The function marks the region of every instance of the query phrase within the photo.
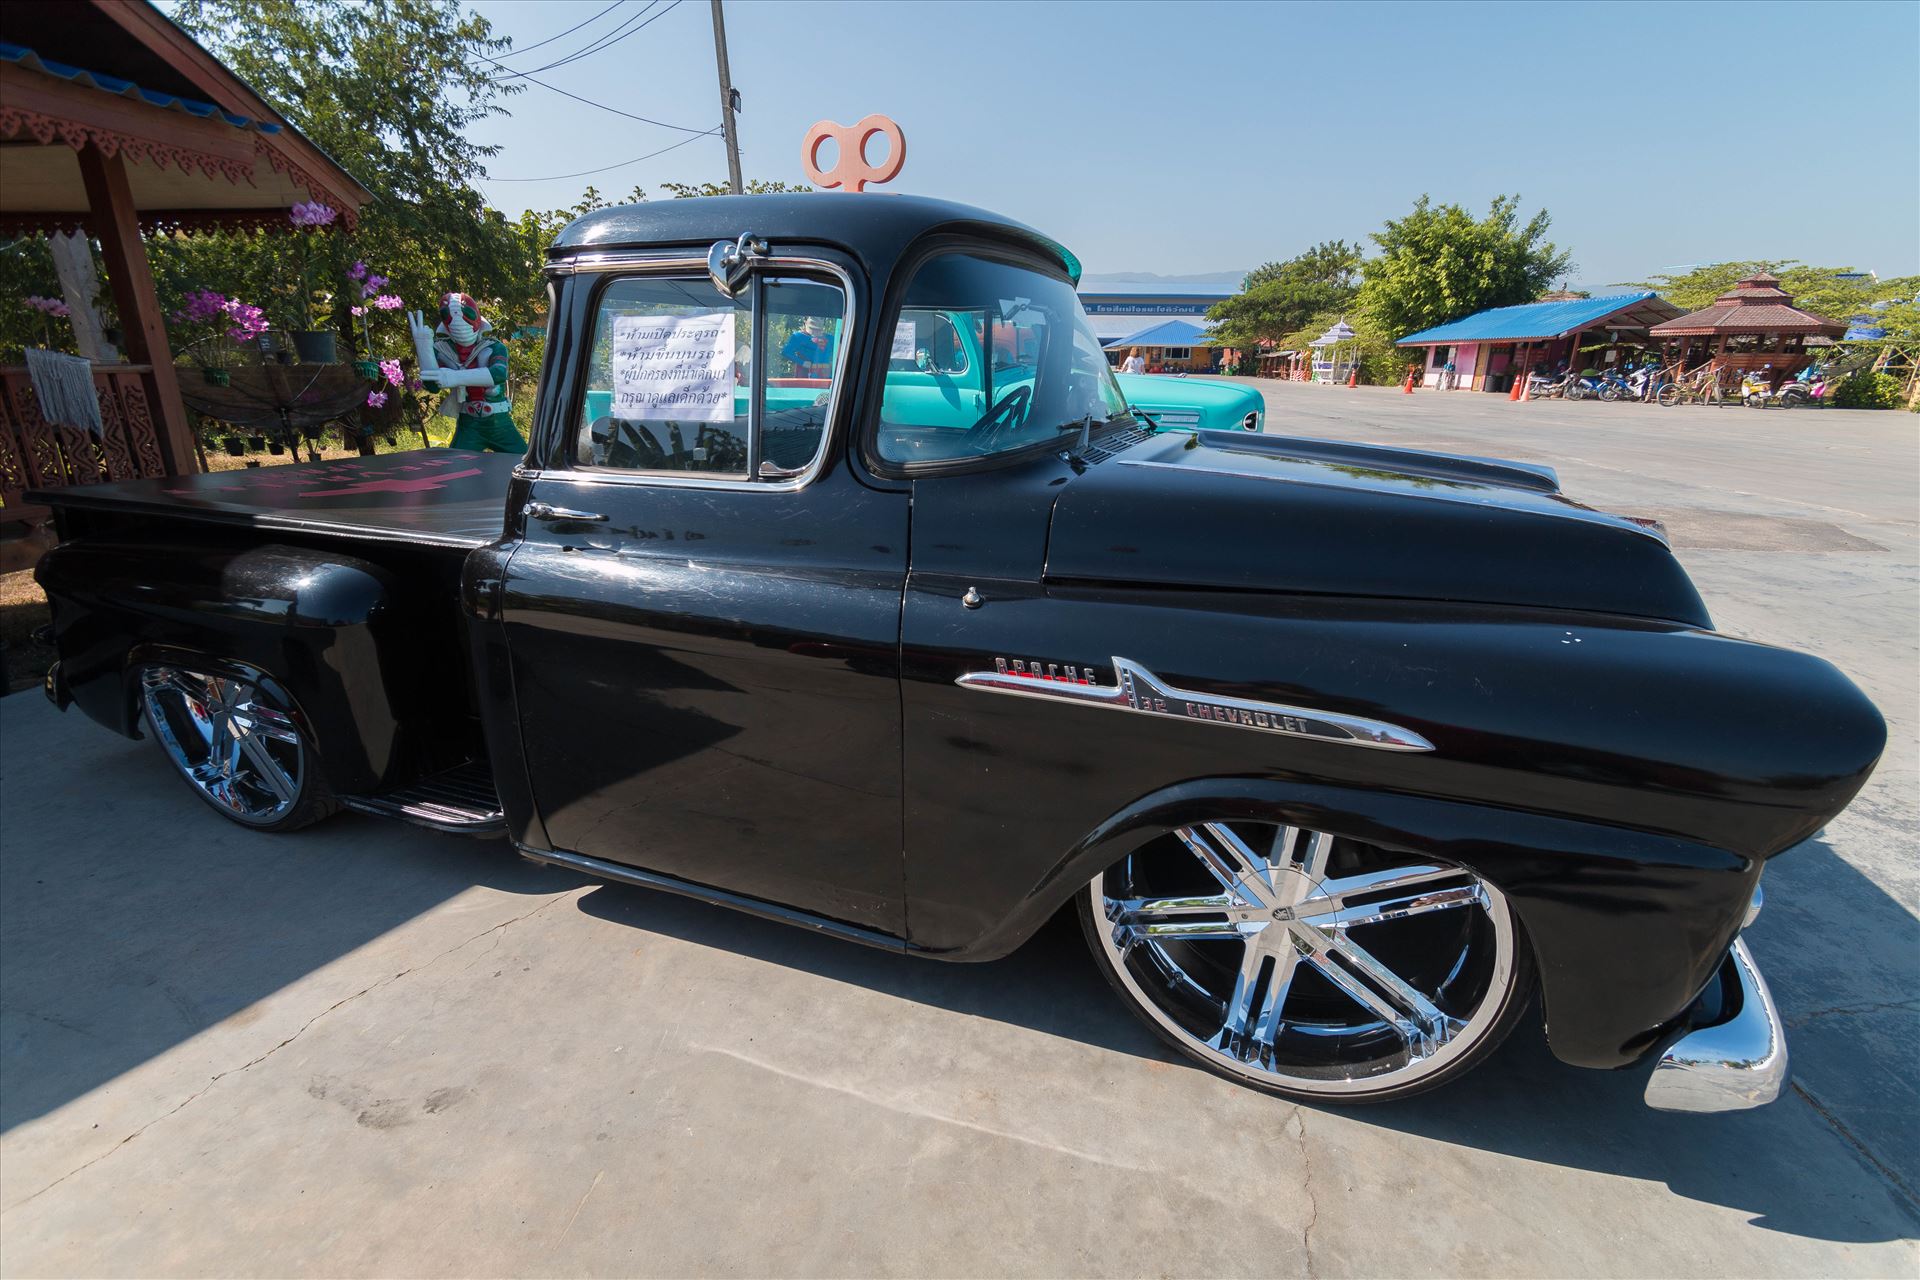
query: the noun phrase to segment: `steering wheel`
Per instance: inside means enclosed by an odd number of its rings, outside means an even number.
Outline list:
[[[984,454],[992,452],[999,434],[1004,430],[1019,426],[1024,420],[1026,411],[1032,396],[1032,383],[1020,383],[1011,388],[968,428],[963,438],[970,443],[977,439],[980,446],[977,451]]]

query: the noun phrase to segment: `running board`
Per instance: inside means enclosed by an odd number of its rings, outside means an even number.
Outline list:
[[[343,797],[341,803],[349,808],[375,816],[390,818],[450,833],[479,836],[498,834],[506,829],[504,813],[487,762],[475,760],[378,796]]]

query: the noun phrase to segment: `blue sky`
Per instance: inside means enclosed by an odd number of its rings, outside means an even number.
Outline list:
[[[892,189],[962,200],[1025,220],[1070,245],[1091,272],[1184,273],[1245,269],[1329,238],[1361,239],[1424,192],[1477,210],[1502,191],[1552,211],[1554,240],[1575,253],[1575,283],[1600,287],[1677,265],[1750,257],[1791,258],[1902,275],[1920,268],[1920,4],[1400,4],[852,3],[727,1],[728,32],[746,175],[802,182],[800,139],[814,121],[889,113],[907,136],[907,163]],[[719,122],[708,0],[686,0],[628,39],[539,78],[578,95],[671,124],[703,129]],[[488,168],[496,178],[546,177],[623,162],[691,135],[633,122],[532,86],[472,135],[503,148]],[[589,181],[611,195],[667,181],[725,179],[724,149],[716,136],[594,177],[478,184],[506,212],[571,205]],[[612,0],[482,0],[474,6],[522,48],[593,16]],[[570,36],[506,61],[526,71],[578,49],[641,10],[648,0],[631,0]]]

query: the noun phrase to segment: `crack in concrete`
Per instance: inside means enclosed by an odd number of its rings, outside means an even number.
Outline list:
[[[1809,1012],[1787,1021],[1786,1025],[1790,1029],[1799,1028],[1817,1019],[1832,1016],[1846,1016],[1893,1009],[1907,1009],[1920,1008],[1920,998],[1911,998],[1902,1000],[1830,1007]]]
[[[1897,1172],[1881,1161],[1865,1143],[1860,1139],[1796,1078],[1790,1081],[1791,1088],[1890,1185],[1907,1203],[1903,1206],[1920,1218],[1920,1197],[1905,1182]]]
[[[1313,1185],[1313,1167],[1310,1153],[1307,1146],[1307,1133],[1304,1122],[1304,1108],[1296,1103],[1293,1118],[1297,1128],[1298,1144],[1303,1166],[1302,1189],[1307,1197],[1309,1205],[1309,1216],[1302,1229],[1301,1240],[1305,1257],[1305,1274],[1309,1280],[1314,1280],[1316,1271],[1311,1237],[1319,1215],[1318,1197]]]
[[[578,891],[569,890],[549,899],[531,910],[488,928],[421,963],[379,980],[338,1000],[310,1018],[291,1034],[247,1063],[215,1073],[201,1088],[167,1111],[141,1125],[118,1142],[15,1203],[0,1209],[0,1216],[13,1212],[116,1153],[156,1125],[178,1113],[203,1096],[225,1077],[247,1071],[299,1038],[314,1025],[334,1012],[368,994],[428,968],[486,936],[502,931],[543,911]]]

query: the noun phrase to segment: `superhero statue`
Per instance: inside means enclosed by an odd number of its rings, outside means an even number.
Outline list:
[[[511,419],[508,386],[508,351],[505,343],[490,335],[491,324],[480,316],[473,298],[463,293],[447,293],[440,302],[438,326],[429,331],[421,312],[410,312],[408,318],[423,383],[449,390],[439,412],[457,420],[450,448],[524,455],[528,446]]]

